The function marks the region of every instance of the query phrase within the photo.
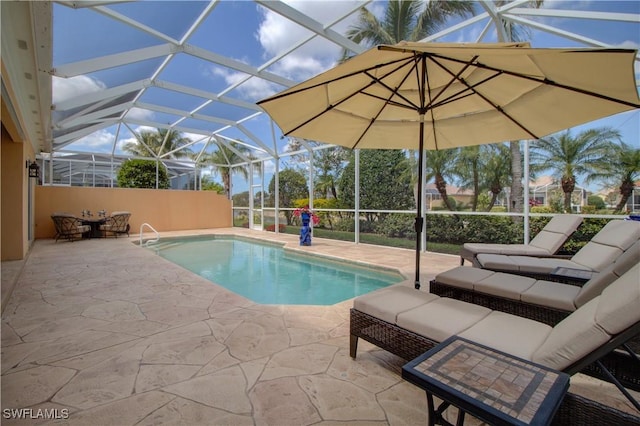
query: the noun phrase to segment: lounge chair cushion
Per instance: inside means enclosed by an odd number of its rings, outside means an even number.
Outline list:
[[[382,289],[359,297],[354,300],[354,308],[372,316],[390,323],[395,324],[397,320],[397,316],[401,313],[433,301],[440,297],[423,291],[420,291],[401,283],[391,287]]]
[[[619,333],[640,320],[640,264],[636,264],[618,279],[604,290],[599,298],[595,319],[596,323],[611,335]]]
[[[550,274],[556,267],[564,267],[578,269],[591,270],[587,267],[567,259],[549,258],[544,258],[524,256],[512,256],[485,254],[480,254],[476,257],[484,269],[507,271],[517,272],[522,271],[539,274]]]
[[[492,311],[490,309],[453,299],[445,298],[440,298],[431,302],[404,312],[398,315],[397,325],[401,327],[421,335],[426,336],[437,341],[442,341],[453,335],[459,334],[485,317]]]
[[[606,267],[584,285],[579,293],[576,297],[575,306],[579,307],[595,297],[601,294],[603,290],[614,281],[628,271],[631,267],[640,262],[640,241],[638,241],[628,249],[615,260],[615,262]]]
[[[537,348],[530,359],[533,361],[555,369],[562,370],[579,360],[608,341],[611,337],[594,321],[600,297],[597,297],[580,308],[555,326],[544,343]]]
[[[539,233],[530,241],[529,245],[533,247],[538,247],[547,250],[552,254],[559,250],[570,235],[574,233],[578,227],[582,222],[582,218],[579,216],[567,214],[563,214],[561,215],[555,215]]]
[[[480,243],[465,243],[461,252],[462,258],[471,259],[476,255],[480,253],[487,253],[513,255],[542,256],[549,256],[557,252],[562,246],[568,237],[575,232],[575,231],[582,222],[582,217],[576,215],[564,214],[560,214],[553,217],[528,245],[522,244],[502,244]]]
[[[474,284],[474,290],[480,292],[497,296],[518,300],[520,300],[521,294],[535,284],[536,280],[529,277],[503,273],[496,273]]]
[[[581,290],[578,286],[547,281],[539,280],[529,288],[521,294],[520,300],[523,302],[557,309],[570,312],[576,310],[575,299]]]
[[[495,274],[495,272],[489,270],[467,267],[463,266],[459,266],[438,274],[435,281],[470,290],[473,289],[475,283]]]
[[[579,227],[583,220],[581,216],[569,214],[558,214],[553,216],[551,220],[544,227],[542,231],[554,233],[561,234],[568,236],[574,233],[577,228]],[[531,241],[533,242],[537,237],[540,233]],[[560,248],[559,245],[556,250]]]
[[[514,258],[518,256],[510,256],[498,254],[488,254],[482,253],[477,255],[477,259],[483,269],[495,270],[508,271],[518,272],[520,268],[519,267]]]
[[[463,247],[469,254],[465,256],[467,258],[475,254],[482,253],[502,254],[513,255],[547,256],[555,253],[543,248],[522,244],[509,244],[475,243],[465,243]]]
[[[636,265],[605,289],[600,296],[593,299],[581,307],[554,327],[549,337],[535,353],[532,360],[556,369],[561,370],[576,362],[583,357],[608,341],[612,335],[618,334],[640,320],[640,265]]]
[[[552,328],[545,324],[535,321],[497,311],[493,311],[477,323],[458,335],[473,341],[507,353],[527,359],[531,359],[533,354],[545,341],[551,332]]]
[[[616,246],[612,246],[599,244],[587,244],[572,257],[571,260],[578,265],[581,265],[587,269],[595,271],[600,271],[610,264],[611,264],[612,260],[620,256],[624,251]]]

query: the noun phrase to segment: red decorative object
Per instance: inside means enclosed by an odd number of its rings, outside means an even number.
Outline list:
[[[312,220],[314,225],[318,224],[320,220],[318,216],[311,210],[310,210],[308,204],[307,206],[300,208],[295,209],[293,214],[297,217],[301,217],[302,214],[306,214],[310,215],[311,219]]]

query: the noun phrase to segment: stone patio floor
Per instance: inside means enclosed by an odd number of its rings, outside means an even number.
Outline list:
[[[401,379],[400,370],[405,361],[361,340],[356,361],[348,357],[350,300],[331,306],[258,305],[132,244],[134,237],[74,241],[37,240],[25,262],[2,262],[2,287],[16,285],[2,316],[1,396],[2,424],[145,425],[173,424],[196,425],[307,425],[316,424],[409,425],[426,423],[426,399],[423,391]],[[288,248],[375,265],[395,268],[413,282],[415,256],[413,251],[319,239],[310,247],[299,247],[297,237],[235,228],[166,233],[162,236],[217,233],[235,234],[285,243]],[[578,374],[572,378],[572,391],[637,414],[612,386]],[[420,258],[423,288],[435,274],[459,265],[459,257],[427,253]],[[16,411],[29,419],[14,419],[8,410],[31,409]],[[54,420],[41,418],[46,414],[67,418]]]

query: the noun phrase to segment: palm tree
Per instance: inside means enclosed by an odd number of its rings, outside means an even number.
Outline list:
[[[231,199],[231,176],[233,172],[241,175],[247,180],[249,176],[250,168],[248,164],[236,166],[232,168],[231,165],[239,163],[246,162],[245,158],[251,158],[250,149],[242,145],[230,142],[231,148],[223,144],[218,144],[218,150],[203,155],[199,163],[213,167],[214,171],[219,174],[223,182],[224,190],[227,198]],[[242,156],[237,153],[238,151]]]
[[[640,149],[627,144],[623,142],[612,147],[610,156],[605,168],[592,174],[587,178],[587,182],[598,180],[621,185],[619,187],[620,198],[618,203],[615,208],[615,212],[621,212],[625,206],[634,189],[636,180],[640,179]]]
[[[504,144],[488,145],[488,149],[483,151],[483,155],[486,157],[483,161],[484,166],[482,170],[483,180],[491,193],[492,197],[488,206],[487,211],[491,211],[497,200],[498,195],[502,192],[503,188],[508,185],[511,174],[511,168],[512,164],[509,146]]]
[[[511,184],[511,206],[509,206],[509,211],[519,212],[523,212],[523,188],[522,183],[523,173],[522,154],[520,150],[520,141],[512,141],[509,143],[511,158],[511,171],[512,175]],[[498,24],[500,27],[496,28],[499,42],[507,42],[520,41],[528,38],[526,28],[516,24],[514,22],[501,20]],[[522,5],[532,8],[540,8],[544,2],[543,0],[531,0]],[[493,7],[500,8],[511,0],[494,0]],[[480,3],[486,8],[488,3]]]
[[[364,7],[360,8],[358,22],[349,29],[346,34],[348,38],[359,44],[363,42],[369,46],[381,44],[395,44],[401,41],[419,41],[441,29],[450,17],[471,15],[474,9],[473,1],[433,1],[411,0],[389,0],[383,21],[378,20],[369,10]]]
[[[471,16],[474,10],[474,1],[433,1],[411,0],[390,0],[385,11],[384,17],[381,21],[364,6],[360,9],[357,23],[351,26],[346,33],[347,37],[357,43],[372,46],[380,44],[394,44],[404,41],[420,41],[443,28],[448,19],[455,16]],[[409,153],[411,164],[417,165],[416,151],[412,149]],[[410,167],[414,174],[411,179],[412,183],[417,184],[417,167]],[[346,60],[349,52],[342,50],[342,61]]]
[[[480,192],[480,178],[481,158],[480,154],[483,149],[481,146],[468,146],[460,149],[460,154],[456,160],[456,165],[457,173],[461,179],[460,187],[464,189],[472,189],[473,193],[472,200],[472,211],[476,212],[478,203],[478,196]]]
[[[456,147],[452,149],[440,150],[430,152],[426,157],[426,180],[428,181],[433,178],[435,181],[435,185],[445,205],[450,212],[454,210],[448,196],[446,187],[447,183],[447,179],[451,179],[456,175],[455,166],[455,159],[459,151]]]
[[[155,131],[144,130],[135,135],[139,142],[130,142],[124,145],[123,149],[131,154],[143,157],[158,157],[164,153],[171,153],[169,158],[177,158],[186,157],[192,154],[191,150],[183,147],[192,141],[187,138],[183,137],[181,133],[174,130],[159,128]]]
[[[339,180],[346,163],[349,159],[350,152],[345,148],[337,146],[335,147],[313,151],[313,162],[316,172],[314,182],[314,192],[318,198],[330,198],[338,199],[337,188],[337,184]],[[301,161],[308,161],[306,155]]]
[[[587,129],[573,138],[569,130],[541,139],[533,143],[531,152],[532,168],[536,170],[551,169],[556,177],[560,179],[562,190],[564,194],[564,212],[571,212],[571,194],[575,188],[577,175],[584,175],[589,176],[596,173],[600,170],[606,169],[607,165],[611,160],[607,155],[612,147],[615,140],[619,140],[620,133],[609,128]]]

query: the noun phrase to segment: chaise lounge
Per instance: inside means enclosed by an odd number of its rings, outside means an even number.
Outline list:
[[[574,215],[565,214],[561,214],[553,217],[535,237],[531,240],[529,244],[500,244],[478,243],[465,243],[460,251],[461,265],[464,265],[464,261],[468,260],[474,265],[479,266],[475,257],[479,254],[527,255],[525,256],[550,257],[554,256],[570,236],[575,232],[582,222],[582,217]]]
[[[640,263],[640,241],[636,241],[632,246],[601,271],[597,273],[582,286],[543,280],[538,280],[534,278],[482,269],[460,266],[438,274],[430,283],[429,292],[439,296],[453,298],[535,320],[553,326],[598,295],[608,286],[634,266]]]
[[[640,334],[640,283],[639,279],[640,265],[636,264],[601,293],[553,327],[543,323],[458,300],[442,297],[412,288],[407,285],[398,285],[373,292],[355,299],[350,318],[350,356],[356,358],[358,338],[362,338],[407,360],[411,360],[448,338],[456,335],[491,348],[570,374],[575,374],[594,362],[605,369],[605,356],[614,352],[619,347]],[[612,408],[598,407],[599,413],[590,412],[589,416],[596,415],[590,422],[613,424],[630,421]],[[594,410],[593,401],[579,399],[569,394],[567,401],[577,411],[574,416],[579,416],[582,410]],[[640,404],[627,393],[626,395],[639,411]],[[630,422],[637,422],[640,417],[634,417]],[[624,388],[618,383],[618,387],[625,393]],[[637,371],[630,374],[638,376]]]
[[[569,259],[547,258],[498,254],[477,254],[476,259],[479,267],[490,270],[528,276],[540,279],[548,279],[552,278],[557,281],[568,282],[573,281],[573,275],[579,278],[576,282],[583,283],[583,277],[588,277],[592,274],[600,271],[609,265],[620,255],[640,239],[640,222],[631,220],[612,220],[605,225],[592,239],[573,256]],[[565,272],[557,273],[561,267]]]

